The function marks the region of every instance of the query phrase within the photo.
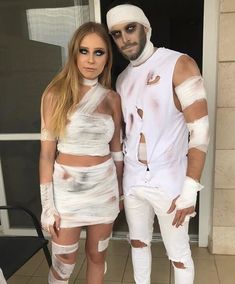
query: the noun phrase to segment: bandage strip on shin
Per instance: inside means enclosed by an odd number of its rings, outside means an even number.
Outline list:
[[[182,191],[179,197],[176,201],[176,209],[180,209],[187,208],[193,206],[195,207],[196,203],[197,196],[197,192],[201,190],[203,187],[200,183],[191,178],[187,176],[186,176],[183,187]],[[192,217],[196,215],[194,214],[193,214]]]
[[[203,100],[206,100],[206,94],[205,89],[203,84],[203,80],[201,76],[192,76],[174,89],[180,102],[182,107],[183,112],[187,107],[192,105],[196,102]],[[188,122],[187,125],[190,133],[190,137],[189,148],[196,148],[203,152],[207,152],[209,141],[209,123],[208,116],[206,115],[192,122]]]
[[[59,259],[57,255],[69,254],[74,252],[77,251],[78,247],[78,243],[76,243],[72,245],[61,245],[57,244],[54,242],[52,242],[52,265],[54,269],[60,277],[60,278],[64,279],[68,279],[72,273],[75,265],[75,263],[73,264],[68,264]]]
[[[60,280],[56,279],[51,269],[50,269],[48,277],[48,283],[51,284],[68,284],[69,282],[69,280]]]
[[[53,187],[53,183],[52,182],[45,184],[41,184],[40,186],[41,204],[42,206],[41,223],[43,227],[51,225],[53,225],[55,220],[54,215],[59,215],[59,214],[56,209],[54,203],[54,198],[53,193],[54,195]]]
[[[114,152],[112,151],[111,153],[112,157],[115,162],[123,161],[123,152],[121,151]]]

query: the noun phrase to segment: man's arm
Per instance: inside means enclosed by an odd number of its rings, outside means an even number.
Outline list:
[[[199,184],[202,172],[204,166],[207,148],[209,142],[208,119],[208,114],[206,96],[202,78],[198,67],[194,60],[188,56],[184,55],[178,59],[174,72],[173,79],[173,86],[176,98],[180,103],[190,135],[188,158],[188,163],[185,182],[181,194],[177,199],[173,205],[172,209],[176,206],[177,210],[173,225],[179,226],[184,222],[186,215],[189,215],[194,212],[197,194],[197,192],[203,187]]]

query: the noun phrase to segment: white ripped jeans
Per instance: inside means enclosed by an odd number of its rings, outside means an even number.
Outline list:
[[[140,249],[132,246],[132,259],[134,272],[134,276],[136,284],[150,284],[151,266],[151,249],[150,245],[152,237],[154,219],[155,213],[157,216],[161,234],[169,259],[173,262],[180,262],[184,264],[184,268],[176,268],[173,264],[175,275],[175,284],[193,284],[194,274],[194,266],[191,255],[188,232],[188,226],[189,222],[186,222],[181,226],[177,228],[172,224],[175,214],[175,210],[170,214],[167,213],[172,201],[161,188],[139,186],[131,189],[130,195],[126,196],[124,200],[126,218],[129,228],[129,236],[130,240],[138,240],[148,245]]]

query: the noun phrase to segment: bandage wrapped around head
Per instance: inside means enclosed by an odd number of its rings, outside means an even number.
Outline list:
[[[152,31],[149,20],[148,19],[145,15],[143,11],[143,10],[136,6],[128,4],[124,4],[113,7],[109,10],[106,16],[107,25],[110,32],[115,25],[137,22],[147,28],[146,38],[147,36],[147,38],[145,47],[143,51],[140,55],[136,60],[132,60],[131,63],[134,66],[141,64],[145,61],[152,55],[154,51],[154,47],[151,41],[150,40]]]
[[[59,214],[55,207],[54,203],[53,184],[52,182],[48,182],[50,183],[42,184],[40,185],[41,205],[42,205],[41,222],[42,226],[45,230],[49,231],[49,226],[53,225],[55,221],[55,219],[54,215],[60,216],[59,215]]]

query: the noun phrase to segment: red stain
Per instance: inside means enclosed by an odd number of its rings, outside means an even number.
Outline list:
[[[131,96],[133,92],[134,86],[136,85],[132,84],[130,88],[129,89],[128,91],[127,89],[127,96]]]

